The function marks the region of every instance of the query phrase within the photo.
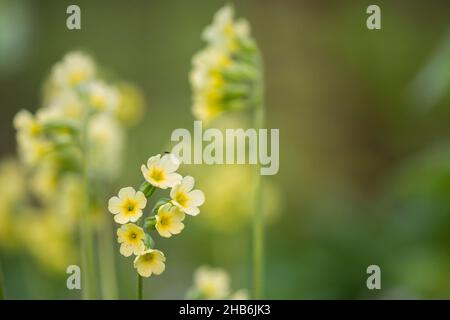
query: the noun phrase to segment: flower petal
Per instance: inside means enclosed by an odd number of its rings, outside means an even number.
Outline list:
[[[200,190],[197,189],[192,191],[188,193],[190,200],[190,205],[195,206],[195,207],[200,206],[205,202],[205,198],[204,193]]]
[[[132,187],[125,187],[127,188],[122,188],[119,192],[119,198],[121,199],[134,198],[136,194],[136,192],[134,188]]]
[[[176,171],[178,168],[180,164],[180,162],[176,156],[172,154],[164,154],[161,159],[160,164],[160,165],[167,173],[171,173]]]
[[[172,173],[168,174],[167,178],[164,184],[165,188],[161,187],[162,188],[164,189],[168,187],[172,188],[173,187],[179,183],[181,182],[182,177],[180,174],[176,173]]]
[[[160,162],[160,158],[161,158],[160,154],[155,155],[157,156],[153,156],[148,159],[147,164],[147,168],[149,168],[159,163]]]
[[[140,209],[144,209],[146,207],[147,201],[147,200],[143,192],[139,191],[137,191],[135,196],[135,200],[136,200]]]
[[[194,186],[195,181],[193,177],[189,176],[185,176],[182,180],[181,182],[181,186],[185,192],[188,192],[192,190]]]
[[[194,216],[198,215],[200,212],[200,210],[196,207],[189,207],[184,210],[185,213],[189,215]]]
[[[108,206],[108,210],[113,214],[117,214],[120,212],[120,208],[121,200],[117,197],[113,197],[109,199]]]

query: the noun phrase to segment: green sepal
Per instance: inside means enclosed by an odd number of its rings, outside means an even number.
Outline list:
[[[144,181],[139,188],[139,191],[143,192],[146,197],[147,198],[151,197],[151,196],[156,189],[156,187],[155,187],[146,181]]]
[[[146,233],[144,237],[144,240],[143,240],[145,247],[146,251],[148,249],[152,249],[154,246],[154,241],[150,235]]]
[[[151,231],[155,230],[156,220],[157,219],[153,216],[151,217],[147,217],[144,221],[144,231],[150,233]]]

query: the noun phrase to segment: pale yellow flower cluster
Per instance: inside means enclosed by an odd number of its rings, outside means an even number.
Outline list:
[[[27,202],[27,183],[25,171],[19,163],[11,157],[0,161],[0,249],[9,250],[19,250],[23,252],[27,252],[38,261],[43,268],[52,270],[56,272],[64,272],[68,265],[75,262],[71,224],[66,219],[65,213],[61,210],[68,208],[67,203],[62,206],[58,204],[34,207]]]
[[[193,92],[193,113],[198,119],[208,121],[227,111],[245,109],[258,103],[258,98],[261,82],[261,70],[259,52],[255,42],[250,34],[250,27],[246,20],[242,19],[235,20],[233,6],[227,5],[219,10],[215,15],[212,24],[204,30],[202,38],[207,42],[207,46],[193,57],[190,78],[191,85]]]
[[[122,225],[117,231],[118,241],[120,245],[120,253],[127,257],[135,254],[134,266],[141,277],[149,277],[153,274],[159,275],[165,270],[165,254],[159,250],[154,249],[154,242],[150,234],[154,229],[161,237],[169,238],[180,233],[184,228],[185,214],[195,216],[201,211],[197,208],[204,203],[205,199],[203,192],[199,190],[193,190],[195,181],[193,177],[187,176],[183,178],[177,171],[180,165],[179,160],[172,154],[158,155],[148,158],[147,164],[141,167],[142,174],[145,181],[137,191],[132,187],[122,188],[117,195],[109,199],[108,209],[114,216],[114,221]],[[143,217],[149,199],[157,187],[164,190],[171,188],[170,199],[159,199],[152,211],[154,216]],[[142,219],[142,228],[138,225]]]
[[[15,185],[22,181],[20,188],[19,197],[13,197],[11,192],[0,194],[0,242],[13,243],[12,238],[13,231],[22,228],[28,232],[17,233],[18,243],[26,245],[33,256],[46,265],[55,268],[65,268],[74,255],[73,242],[79,215],[85,202],[86,189],[81,177],[85,170],[89,180],[101,183],[113,179],[119,173],[125,140],[125,128],[137,123],[143,112],[144,100],[140,91],[131,84],[121,83],[114,85],[100,77],[99,68],[89,56],[81,52],[70,52],[64,56],[62,60],[54,65],[46,82],[42,104],[34,114],[26,110],[20,110],[13,119],[17,139],[19,159],[23,166],[19,167],[22,180],[17,177],[12,177],[4,184],[8,190],[16,190]]]
[[[220,300],[224,299],[237,300],[248,300],[249,298],[247,290],[241,289],[233,293],[231,292],[230,283],[230,276],[224,269],[218,268],[212,268],[208,266],[201,266],[194,272],[194,284],[187,294],[187,298],[192,299]]]

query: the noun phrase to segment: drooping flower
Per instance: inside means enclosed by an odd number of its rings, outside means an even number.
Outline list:
[[[141,277],[149,277],[153,274],[160,275],[165,269],[165,265],[164,263],[166,259],[163,253],[158,250],[150,249],[145,251],[140,255],[135,258],[134,262],[134,266]]]
[[[142,164],[141,170],[146,181],[154,186],[162,189],[166,189],[169,187],[173,187],[181,181],[182,177],[181,175],[175,172],[178,168],[181,162],[172,154],[165,154],[161,157],[159,153],[158,155],[149,158],[146,166]]]
[[[134,188],[130,187],[120,189],[118,196],[112,197],[109,201],[108,208],[111,213],[115,215],[114,218],[115,221],[120,224],[124,224],[130,222],[135,222],[141,217],[143,213],[142,211],[145,207],[147,203],[147,200],[144,194],[140,191],[136,192]]]
[[[170,193],[172,199],[172,203],[185,213],[193,216],[197,215],[201,211],[197,208],[204,203],[205,199],[203,192],[200,190],[193,190],[195,181],[193,177],[189,176],[185,176],[179,184],[173,187]]]
[[[206,299],[223,299],[229,294],[230,288],[230,279],[228,274],[225,270],[217,268],[211,268],[207,266],[201,266],[194,274],[194,285],[200,296]]]
[[[185,216],[183,212],[181,212],[179,208],[169,203],[159,206],[158,212],[156,215],[156,223],[155,227],[159,234],[163,237],[168,238],[173,235],[178,234],[184,229],[184,224],[181,222],[184,220]]]
[[[133,255],[131,254],[138,255],[142,254],[145,250],[145,246],[143,241],[145,234],[143,229],[132,223],[127,224],[123,225],[117,230],[118,242],[121,243],[120,253],[126,257]]]
[[[95,64],[93,62],[90,57],[83,53],[79,52],[73,52],[66,54],[63,60],[55,65],[52,71],[52,79],[54,84],[60,87],[75,87],[85,83],[91,80],[95,76],[96,70]]]

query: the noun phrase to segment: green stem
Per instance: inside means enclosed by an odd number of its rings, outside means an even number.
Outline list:
[[[147,182],[143,182],[145,183],[142,183],[139,189],[142,193],[143,192],[147,199],[148,200],[149,200],[157,188]],[[143,300],[143,279],[138,273],[137,293],[137,299],[139,300]],[[142,218],[144,222],[143,222],[145,225],[145,220],[143,216]]]
[[[118,294],[116,274],[115,264],[114,257],[113,232],[113,228],[110,217],[106,215],[106,212],[103,212],[103,219],[102,230],[100,230],[99,241],[99,255],[101,270],[100,276],[101,278],[101,288],[102,298],[109,300],[114,300],[118,299]]]
[[[81,241],[80,245],[82,266],[83,284],[82,291],[83,299],[96,299],[96,287],[95,282],[96,280],[94,266],[93,233],[90,218],[91,211],[90,200],[90,195],[88,159],[88,145],[87,134],[88,116],[86,116],[83,122],[83,126],[81,134],[81,143],[83,154],[82,174],[83,176],[83,185],[85,192],[84,204],[81,211],[80,232]]]
[[[254,185],[254,209],[252,222],[253,236],[252,243],[253,241],[253,286],[252,290],[253,294],[253,299],[263,299],[264,256],[264,231],[263,200],[263,188],[262,179],[260,171],[261,166],[258,164],[254,173],[255,178]],[[253,124],[256,130],[263,128],[265,121],[265,113],[263,100],[264,92],[264,86],[263,71],[261,57],[259,57],[258,61],[261,72],[260,85],[257,94],[258,103],[255,107],[254,112]]]
[[[4,289],[3,285],[4,287],[3,272],[2,265],[2,261],[0,258],[0,300],[4,300],[5,298]]]
[[[143,300],[143,279],[138,273],[138,277],[137,292],[137,300]]]

